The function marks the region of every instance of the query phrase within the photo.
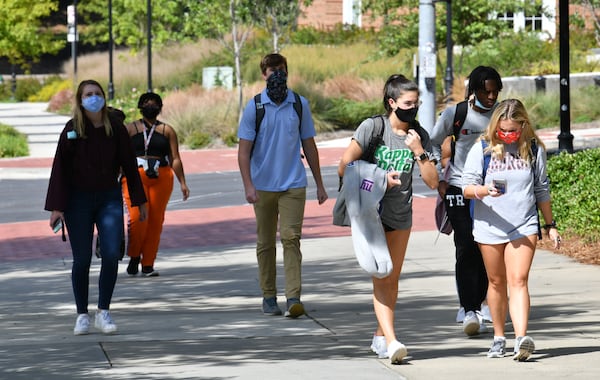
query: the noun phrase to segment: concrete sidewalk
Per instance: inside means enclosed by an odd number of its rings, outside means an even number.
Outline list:
[[[376,325],[372,309],[370,280],[355,261],[349,237],[304,240],[303,300],[309,314],[296,320],[262,315],[253,246],[222,246],[199,250],[162,251],[158,259],[162,276],[153,278],[130,277],[124,274],[126,263],[121,264],[119,278],[111,308],[120,333],[110,336],[101,335],[94,328],[88,336],[74,336],[72,331],[76,316],[70,284],[70,257],[52,259],[3,263],[0,269],[0,379],[382,379],[544,379],[594,379],[600,372],[600,280],[600,268],[576,263],[565,257],[543,251],[537,253],[531,273],[530,286],[532,305],[529,333],[535,340],[537,348],[530,362],[514,362],[512,358],[488,359],[485,355],[492,341],[491,332],[471,339],[463,335],[461,325],[454,323],[457,304],[454,280],[454,256],[451,238],[444,235],[434,244],[436,232],[417,232],[412,234],[401,280],[396,321],[396,333],[409,349],[409,357],[400,365],[390,365],[387,359],[379,359],[368,349]],[[90,283],[90,311],[97,300],[98,260],[94,259]],[[512,327],[507,324],[508,351],[513,347]],[[278,278],[278,285],[283,289],[283,278]],[[280,305],[286,300],[280,291]]]
[[[459,324],[453,323],[458,305],[454,279],[454,250],[451,238],[433,231],[433,199],[415,199],[414,228],[401,278],[395,330],[410,352],[403,364],[394,366],[370,353],[369,346],[375,326],[370,280],[356,263],[348,230],[330,226],[331,203],[325,208],[308,203],[303,243],[303,299],[309,315],[295,320],[263,316],[260,310],[260,290],[257,282],[251,210],[247,207],[168,212],[157,266],[162,276],[154,278],[129,277],[125,273],[126,262],[122,262],[111,308],[120,333],[105,337],[93,329],[89,336],[73,336],[72,331],[76,316],[70,281],[71,256],[68,247],[47,230],[47,221],[0,225],[0,255],[16,258],[3,260],[0,269],[0,379],[323,379],[517,379],[592,379],[600,372],[600,267],[579,264],[563,256],[538,250],[531,273],[530,286],[532,305],[529,333],[536,341],[537,350],[529,363],[515,363],[511,358],[487,359],[485,355],[492,341],[492,333],[473,338],[465,337]],[[55,145],[29,158],[0,160],[0,179],[40,175],[46,179]],[[234,150],[185,151],[186,172],[237,170]],[[335,165],[347,140],[321,144],[321,165]],[[576,143],[597,144],[600,129],[573,130]],[[94,259],[90,282],[90,312],[97,301],[99,261]],[[47,122],[31,110],[19,120],[28,125],[37,117],[40,135]],[[6,107],[14,114],[14,106],[0,106],[0,122],[6,122]],[[555,142],[557,131],[544,131],[543,141]],[[514,345],[511,324],[507,324],[508,351]],[[283,271],[280,263],[278,285],[283,290]],[[223,241],[236,242],[228,246],[216,245]],[[280,290],[280,306],[286,301]]]

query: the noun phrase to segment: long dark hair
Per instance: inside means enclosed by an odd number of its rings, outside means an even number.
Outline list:
[[[418,92],[418,85],[401,74],[392,74],[386,81],[383,92],[383,104],[386,110],[388,117],[391,113],[392,109],[388,101],[390,99],[397,100],[404,92]]]

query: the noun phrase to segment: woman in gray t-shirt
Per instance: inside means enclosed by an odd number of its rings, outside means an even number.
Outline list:
[[[488,301],[493,321],[494,339],[487,356],[493,358],[505,356],[505,318],[509,308],[508,297],[510,293],[510,314],[515,334],[514,360],[526,361],[535,349],[533,339],[526,335],[530,308],[530,300],[528,288],[528,278],[538,238],[538,208],[542,212],[549,238],[553,240],[556,249],[560,243],[560,237],[553,218],[546,167],[546,156],[545,147],[532,128],[526,109],[518,99],[506,99],[499,104],[492,115],[488,128],[482,136],[483,142],[475,143],[468,154],[463,171],[463,190],[465,198],[476,199],[473,214],[473,235],[480,248],[489,280]],[[537,156],[533,158],[533,145],[537,146]]]
[[[380,358],[389,357],[392,363],[399,363],[407,354],[407,348],[396,339],[394,328],[394,314],[398,293],[398,282],[405,255],[412,224],[412,173],[416,162],[419,166],[422,178],[431,189],[436,189],[438,185],[438,178],[428,134],[415,120],[419,104],[419,94],[417,85],[402,75],[392,75],[387,80],[384,89],[383,103],[386,110],[386,116],[368,119],[362,122],[341,159],[337,173],[343,178],[346,165],[362,158],[370,161],[388,171],[387,180],[388,188],[381,203],[381,218],[393,267],[391,274],[384,278],[372,277],[374,308],[378,323],[371,348]],[[370,142],[378,138],[380,129],[383,128],[382,143],[374,148],[372,157],[363,157],[364,153],[371,152]]]

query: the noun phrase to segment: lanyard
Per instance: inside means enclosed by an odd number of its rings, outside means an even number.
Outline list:
[[[157,125],[159,124],[157,119],[157,121],[152,125],[150,132],[148,134],[147,131],[146,124],[143,120],[144,127],[143,131],[144,139],[144,146],[145,156],[147,156],[148,147],[152,136],[155,130]]]

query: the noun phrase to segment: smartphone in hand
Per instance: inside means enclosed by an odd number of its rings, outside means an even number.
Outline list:
[[[495,179],[497,180],[493,180],[493,186],[497,189],[500,194],[505,194],[506,192],[507,183],[506,180],[502,179]]]
[[[63,227],[63,223],[61,219],[59,217],[55,222],[52,227],[54,233],[58,233],[62,228]]]

